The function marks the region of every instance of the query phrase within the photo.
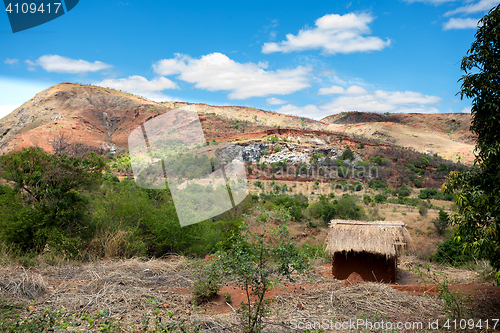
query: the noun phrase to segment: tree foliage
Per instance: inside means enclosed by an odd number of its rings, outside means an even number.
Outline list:
[[[479,27],[475,35],[475,40],[461,62],[461,68],[465,73],[459,81],[462,82],[460,94],[461,98],[467,97],[472,99],[472,116],[471,131],[478,135],[475,151],[475,164],[478,168],[460,173],[456,172],[450,173],[448,180],[443,186],[446,191],[457,191],[455,200],[460,210],[451,216],[451,221],[458,226],[456,240],[464,243],[464,249],[472,250],[475,255],[490,259],[492,266],[500,271],[500,223],[499,219],[500,211],[500,5],[498,5],[479,21]]]
[[[0,236],[6,243],[19,246],[21,250],[32,249],[40,251],[49,243],[56,248],[75,248],[77,243],[76,239],[82,232],[82,217],[87,201],[82,191],[100,183],[105,165],[104,159],[92,152],[83,158],[72,157],[65,154],[50,154],[39,148],[27,148],[27,149],[0,156],[0,173],[1,177],[13,183],[13,192],[6,193],[12,200],[1,200],[2,209],[6,213],[0,222]]]
[[[289,233],[286,223],[281,223],[284,218],[290,220],[290,216],[283,215],[281,211],[269,214],[259,221],[261,225],[250,228],[245,225],[241,225],[241,232],[238,236],[233,238],[233,246],[225,251],[221,251],[211,263],[211,270],[216,271],[228,279],[234,279],[237,284],[245,293],[246,300],[240,311],[245,327],[245,332],[260,332],[264,327],[263,318],[270,313],[264,298],[266,293],[275,287],[281,280],[293,281],[292,274],[307,272],[309,268],[307,260],[297,249]],[[277,226],[271,227],[270,224],[275,224],[279,222]]]

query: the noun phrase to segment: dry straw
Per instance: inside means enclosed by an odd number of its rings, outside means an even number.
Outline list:
[[[332,220],[330,223],[330,231],[327,240],[327,245],[326,250],[330,256],[337,252],[349,251],[360,252],[366,252],[383,255],[387,257],[394,257],[399,255],[405,250],[412,250],[412,242],[411,237],[403,222],[396,221],[392,222],[380,221],[372,221],[368,222],[360,221]]]

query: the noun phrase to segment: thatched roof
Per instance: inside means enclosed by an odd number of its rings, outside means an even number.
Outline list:
[[[330,223],[330,231],[327,240],[327,245],[326,249],[331,257],[335,252],[350,251],[360,252],[365,251],[371,253],[379,254],[391,257],[399,255],[403,249],[412,249],[412,242],[411,237],[403,222],[395,221],[374,221],[366,222],[362,221],[332,220]]]

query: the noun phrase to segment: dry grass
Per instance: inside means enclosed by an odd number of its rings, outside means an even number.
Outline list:
[[[7,266],[0,270],[0,294],[5,301],[7,295],[16,299],[35,299],[43,295],[47,290],[48,284],[47,282],[38,271],[28,271],[22,267],[18,268],[15,268],[11,266]]]
[[[159,309],[161,318],[166,318],[169,310],[173,315],[173,320],[185,319],[188,326],[196,323],[205,332],[235,332],[241,329],[239,317],[234,311],[222,313],[213,310],[214,303],[197,308],[190,304],[190,290],[202,263],[179,256],[170,256],[162,259],[142,260],[138,259],[120,260],[107,260],[85,263],[79,266],[67,264],[39,268],[39,273],[8,264],[0,266],[0,298],[7,303],[30,302],[35,308],[33,312],[24,311],[21,316],[34,316],[47,307],[55,310],[66,309],[66,313],[92,315],[103,309],[127,331],[139,331],[138,322],[145,313],[153,316],[153,311]],[[390,321],[426,321],[430,318],[440,318],[446,315],[442,308],[442,301],[433,295],[419,296],[395,290],[384,284],[369,283],[349,286],[343,286],[330,277],[323,275],[325,267],[319,267],[311,274],[315,278],[312,282],[309,276],[295,275],[295,288],[290,286],[289,291],[275,295],[271,303],[272,313],[266,320],[269,324],[266,332],[293,332],[287,325],[293,319],[305,318],[309,321],[331,320],[338,321],[355,320],[362,318]],[[460,278],[457,283],[475,283],[474,274],[465,271],[436,266],[431,267],[437,270],[444,270],[451,276]],[[400,266],[405,273],[421,261],[411,256],[401,258]]]

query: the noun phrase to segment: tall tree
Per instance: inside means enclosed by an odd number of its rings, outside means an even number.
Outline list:
[[[71,157],[64,153],[56,154],[50,154],[39,148],[30,147],[24,150],[0,156],[0,177],[13,183],[13,190],[17,193],[16,200],[2,201],[0,208],[5,214],[0,221],[0,237],[9,244],[16,244],[23,250],[31,250],[41,251],[48,242],[54,245],[61,245],[64,241],[64,237],[78,237],[82,227],[81,223],[86,202],[82,191],[100,183],[105,165],[104,159],[94,153],[90,153],[85,158]]]
[[[456,191],[456,201],[460,210],[451,216],[451,221],[458,226],[456,239],[464,244],[465,249],[469,249],[477,255],[489,259],[494,268],[498,270],[496,277],[500,285],[500,137],[500,4],[493,8],[478,23],[479,27],[475,35],[475,40],[461,62],[461,68],[465,73],[458,82],[462,82],[460,94],[461,98],[467,97],[472,99],[472,121],[470,130],[478,136],[475,149],[475,169],[461,173],[453,172],[443,186],[447,192]]]

